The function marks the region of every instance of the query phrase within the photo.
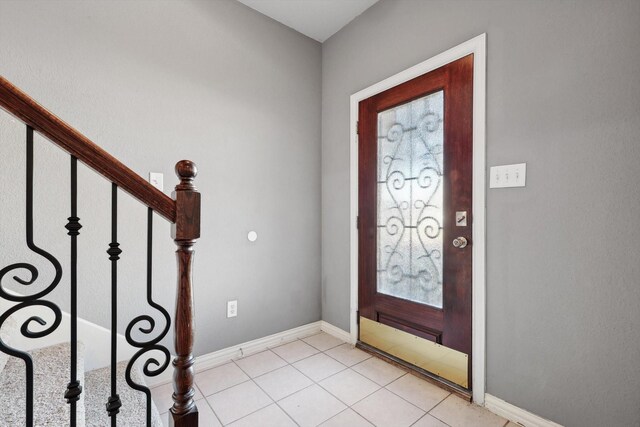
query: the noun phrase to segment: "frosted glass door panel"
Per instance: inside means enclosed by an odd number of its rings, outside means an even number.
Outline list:
[[[442,282],[442,269],[443,149],[444,92],[440,91],[379,113],[378,117],[377,232],[377,292],[441,308],[443,304]]]

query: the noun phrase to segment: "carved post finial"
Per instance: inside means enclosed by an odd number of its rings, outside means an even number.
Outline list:
[[[197,175],[198,170],[196,164],[189,160],[181,160],[176,164],[175,169],[176,174],[180,179],[180,183],[176,186],[176,190],[196,190],[194,183],[194,180]]]

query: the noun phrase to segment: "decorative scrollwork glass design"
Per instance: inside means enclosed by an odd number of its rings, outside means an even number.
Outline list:
[[[377,290],[381,293],[441,308],[443,303],[442,290],[442,248],[443,170],[444,166],[443,145],[444,92],[440,91],[378,113],[377,218]]]

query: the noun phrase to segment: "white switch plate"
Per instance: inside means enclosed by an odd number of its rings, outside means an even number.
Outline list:
[[[150,172],[149,175],[149,182],[155,187],[161,191],[163,191],[163,174],[161,173]]]
[[[237,300],[227,301],[227,318],[236,317],[237,315]]]
[[[521,163],[520,164],[516,164],[497,166],[490,167],[490,188],[524,187],[526,180],[526,163]]]

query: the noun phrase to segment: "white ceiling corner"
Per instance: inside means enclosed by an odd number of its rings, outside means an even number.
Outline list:
[[[319,42],[323,42],[337,32],[352,20],[379,0],[237,0],[249,7]]]

